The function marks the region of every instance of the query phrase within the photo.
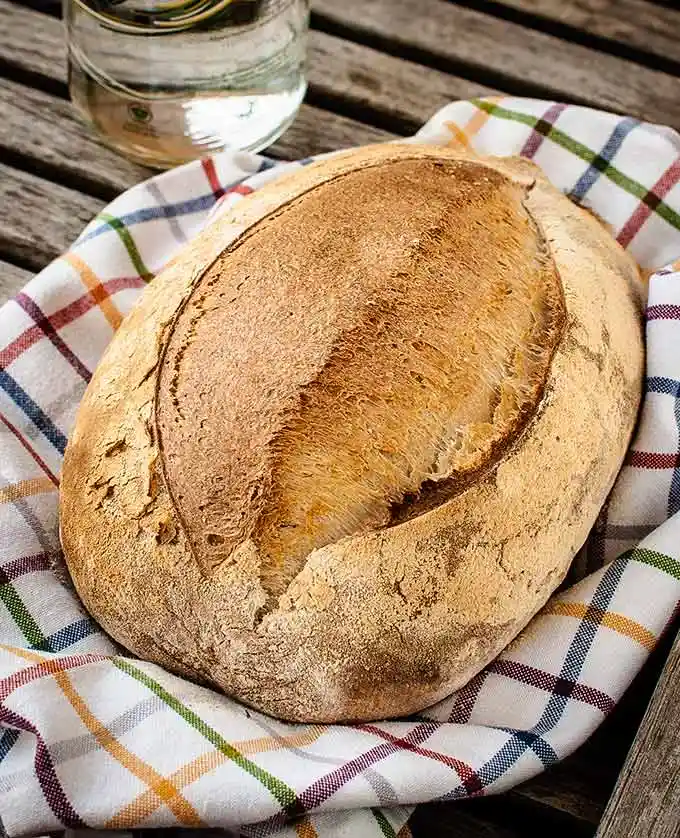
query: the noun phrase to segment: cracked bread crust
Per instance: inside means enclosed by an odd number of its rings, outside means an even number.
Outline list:
[[[282,718],[301,721],[374,719],[416,712],[463,685],[514,637],[553,592],[588,533],[621,465],[637,413],[643,364],[637,267],[596,220],[561,196],[526,160],[469,157],[454,150],[387,144],[340,155],[287,176],[248,197],[204,233],[152,282],[113,340],[87,389],[65,457],[61,488],[61,536],[69,569],[85,605],[114,638],[142,657],[216,686],[246,703]]]

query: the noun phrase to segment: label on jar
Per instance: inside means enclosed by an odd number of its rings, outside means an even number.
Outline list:
[[[152,124],[153,116],[153,112],[150,104],[138,101],[132,101],[127,104],[127,118],[122,127],[125,131],[143,136],[157,138],[159,135],[157,130]]]

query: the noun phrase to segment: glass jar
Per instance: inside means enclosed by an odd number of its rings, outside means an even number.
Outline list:
[[[64,0],[68,43],[70,95],[77,109],[95,126],[107,143],[131,158],[148,165],[163,168],[225,149],[258,151],[274,141],[293,121],[306,91],[305,60],[310,0]]]

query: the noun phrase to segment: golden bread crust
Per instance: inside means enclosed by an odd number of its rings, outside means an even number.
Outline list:
[[[598,514],[624,457],[639,403],[643,359],[637,267],[598,222],[556,191],[532,164],[516,159],[470,158],[461,152],[426,146],[386,145],[342,154],[289,175],[248,197],[201,235],[153,281],[116,335],[88,386],[65,457],[61,487],[61,539],[74,582],[87,607],[112,636],[140,656],[209,683],[268,713],[292,720],[329,721],[397,716],[420,710],[464,684],[518,633],[558,585]]]

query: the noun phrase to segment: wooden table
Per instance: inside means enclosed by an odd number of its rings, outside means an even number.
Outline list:
[[[556,99],[628,113],[680,129],[680,5],[674,0],[396,0],[313,0],[313,26],[310,45],[310,90],[295,125],[269,150],[276,157],[292,158],[411,133],[440,106],[453,99],[499,92]],[[0,303],[72,242],[86,222],[118,193],[149,174],[106,148],[77,119],[68,103],[63,38],[58,0],[0,1]],[[679,838],[680,822],[680,644],[667,636],[623,701],[592,739],[563,763],[504,796],[465,803],[419,807],[410,823],[414,836],[492,836],[498,838],[533,835],[599,836],[603,838]],[[653,692],[654,698],[640,733],[634,736]],[[631,753],[612,798],[612,793],[629,749]]]

